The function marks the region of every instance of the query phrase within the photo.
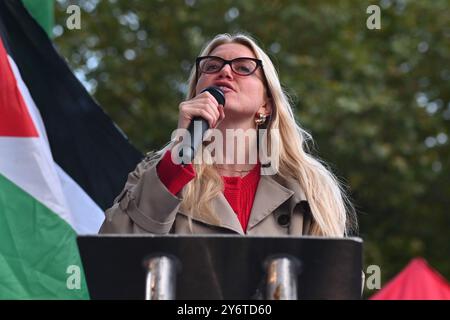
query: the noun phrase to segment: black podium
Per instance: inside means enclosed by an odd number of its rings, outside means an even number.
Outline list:
[[[91,299],[144,299],[149,282],[148,262],[157,257],[168,257],[173,263],[171,267],[176,277],[165,281],[174,281],[174,299],[267,299],[267,287],[272,285],[271,294],[276,298],[278,287],[271,283],[274,278],[282,276],[283,270],[292,271],[296,281],[291,288],[295,289],[294,296],[299,299],[360,299],[362,282],[362,241],[358,238],[284,237],[259,237],[227,235],[182,235],[167,235],[163,236],[145,235],[100,235],[96,236],[79,236],[77,240]]]

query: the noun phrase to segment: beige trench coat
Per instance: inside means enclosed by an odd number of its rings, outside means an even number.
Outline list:
[[[242,228],[237,216],[222,193],[212,201],[212,207],[220,218],[220,223],[208,219],[192,218],[192,232],[189,227],[188,220],[189,213],[181,210],[180,206],[182,199],[171,194],[158,177],[156,167],[161,158],[151,159],[147,156],[128,177],[125,187],[115,200],[113,206],[106,211],[106,217],[99,233],[141,233],[164,234],[170,233],[183,234],[233,234],[261,236],[308,235],[311,222],[311,217],[308,204],[304,193],[297,181],[291,180],[285,180],[277,175],[261,175],[257,189],[246,233]]]

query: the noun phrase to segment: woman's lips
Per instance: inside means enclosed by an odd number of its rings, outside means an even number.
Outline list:
[[[225,93],[230,92],[232,92],[235,91],[230,88],[225,86],[219,86],[220,89]]]

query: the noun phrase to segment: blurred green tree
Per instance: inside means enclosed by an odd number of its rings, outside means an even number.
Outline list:
[[[255,37],[271,56],[278,69],[282,83],[293,100],[298,121],[315,139],[314,153],[324,159],[348,187],[359,214],[361,236],[365,242],[365,265],[376,264],[381,267],[383,283],[391,278],[414,256],[423,256],[446,277],[450,277],[450,225],[449,148],[450,94],[450,13],[448,0],[421,1],[385,0],[377,2],[344,0],[340,1],[251,0],[214,2],[202,0],[169,1],[105,0],[85,0],[76,2],[83,8],[81,30],[72,31],[65,29],[66,9],[72,1],[58,0],[55,33],[55,42],[75,72],[110,116],[142,151],[159,148],[168,140],[177,123],[178,107],[184,96],[189,71],[203,43],[216,34],[225,32],[246,31]],[[367,6],[377,3],[381,9],[381,30],[366,29]]]

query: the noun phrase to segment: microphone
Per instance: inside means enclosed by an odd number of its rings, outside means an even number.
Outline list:
[[[188,159],[193,160],[197,151],[203,140],[205,132],[209,129],[209,122],[201,117],[194,117],[189,126],[188,129],[191,139],[190,145],[184,145],[181,150],[180,154],[183,160],[187,158]],[[201,93],[208,92],[215,98],[219,105],[225,106],[225,96],[222,90],[215,86],[211,86],[202,90]],[[198,127],[200,123],[200,132],[194,130],[195,126],[196,122]]]

